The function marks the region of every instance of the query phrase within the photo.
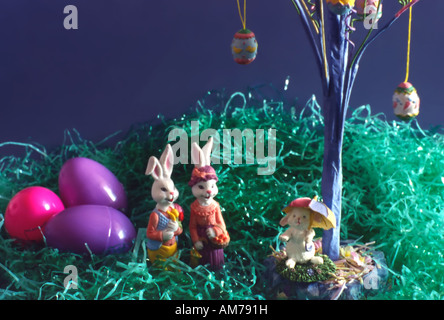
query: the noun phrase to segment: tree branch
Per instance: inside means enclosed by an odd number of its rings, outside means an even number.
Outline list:
[[[303,26],[306,33],[307,34],[315,55],[315,59],[318,66],[319,70],[321,76],[322,84],[326,89],[327,85],[327,81],[324,75],[324,70],[321,47],[321,43],[317,41],[317,38],[313,29],[313,22],[310,15],[306,11],[301,1],[305,0],[291,0],[301,17]],[[304,4],[305,6],[305,1]]]
[[[404,6],[395,14],[393,18],[389,21],[371,37],[370,36],[372,30],[369,31],[366,38],[351,62],[350,68],[348,76],[348,92],[351,92],[357,73],[359,67],[359,63],[365,51],[372,42],[383,33],[390,28],[393,23],[408,9],[420,0],[412,0],[411,2]],[[382,5],[383,0],[381,0],[379,5]]]
[[[360,58],[361,60],[363,54],[367,48],[371,43],[391,26],[408,8],[420,1],[418,0],[411,0],[413,1],[401,8],[390,21],[388,21],[386,25],[377,31],[372,37],[367,39],[361,46],[352,61],[351,68],[352,69],[357,65],[359,64]],[[370,34],[372,30],[370,30],[369,34],[370,36]],[[382,4],[382,0],[381,0],[381,4]]]
[[[323,61],[323,65],[325,73],[325,79],[326,85],[328,88],[329,82],[329,65],[327,57],[327,47],[325,29],[326,31],[325,24],[324,5],[322,1],[323,0],[314,0],[316,1],[316,5],[315,6],[319,16],[320,32],[321,49]]]

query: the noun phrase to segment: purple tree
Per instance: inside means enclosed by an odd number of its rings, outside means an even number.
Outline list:
[[[337,227],[329,230],[324,230],[322,243],[324,252],[333,260],[338,260],[339,254],[342,187],[342,150],[344,125],[353,85],[357,75],[359,64],[365,50],[374,40],[391,26],[402,14],[420,0],[398,0],[403,7],[383,26],[377,29],[369,25],[367,33],[361,45],[355,48],[350,39],[350,35],[353,30],[352,20],[356,12],[353,8],[356,0],[291,0],[298,12],[312,47],[321,78],[323,95],[322,111],[324,118],[324,148],[322,182],[321,190],[324,203],[332,210],[336,217]],[[364,3],[376,3],[377,7],[373,14],[373,24],[382,8],[383,0],[377,1],[368,0]]]

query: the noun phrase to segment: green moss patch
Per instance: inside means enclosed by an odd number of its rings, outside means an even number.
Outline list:
[[[321,254],[316,254],[324,259],[324,264],[315,265],[311,263],[302,264],[298,264],[293,268],[288,268],[285,264],[287,259],[277,262],[276,267],[276,272],[286,279],[296,282],[301,282],[308,283],[313,282],[324,281],[330,278],[336,271],[336,267],[332,260],[328,256]]]

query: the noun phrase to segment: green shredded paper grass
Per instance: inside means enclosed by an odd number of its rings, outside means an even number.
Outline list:
[[[304,106],[284,107],[284,103],[263,99],[253,91],[228,95],[222,91],[210,91],[190,112],[176,119],[160,118],[161,124],[142,123],[133,127],[123,139],[111,145],[84,140],[77,131],[65,131],[65,144],[49,152],[37,144],[23,144],[24,156],[7,156],[0,159],[0,299],[89,299],[150,299],[154,300],[171,299],[272,299],[277,292],[271,292],[263,278],[264,268],[263,262],[280,244],[277,236],[285,230],[279,226],[283,207],[297,197],[321,196],[321,182],[323,147],[323,121],[321,111],[314,98]],[[343,152],[344,179],[341,239],[358,239],[362,242],[376,241],[374,247],[385,254],[390,274],[388,287],[368,299],[444,299],[444,135],[438,129],[426,131],[421,129],[417,122],[387,121],[382,114],[372,115],[369,106],[362,106],[350,113],[346,123]],[[181,128],[190,134],[190,122],[198,120],[200,132],[211,127],[222,135],[223,129],[276,129],[276,169],[272,175],[258,175],[259,163],[247,164],[244,151],[242,163],[216,164],[219,192],[216,200],[220,203],[232,242],[225,250],[225,265],[222,270],[212,271],[203,266],[189,267],[191,241],[188,230],[189,208],[194,199],[188,184],[193,164],[176,164],[172,176],[181,195],[177,201],[185,210],[184,232],[179,238],[179,262],[166,261],[165,266],[155,267],[146,262],[146,252],[142,242],[150,211],[156,205],[151,198],[152,177],[144,175],[147,159],[152,155],[159,157],[168,141],[168,134],[175,128]],[[4,227],[4,214],[9,200],[19,191],[30,186],[43,186],[58,193],[58,173],[65,160],[78,156],[87,157],[97,161],[111,170],[125,187],[129,204],[127,214],[139,232],[134,248],[125,254],[101,256],[97,255],[82,256],[39,245],[22,247],[9,237]],[[77,287],[65,286],[64,281],[69,274],[66,266],[74,266],[78,273]]]

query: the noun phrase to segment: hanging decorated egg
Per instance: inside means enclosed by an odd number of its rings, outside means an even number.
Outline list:
[[[415,88],[408,82],[403,82],[397,87],[393,96],[393,106],[395,115],[401,119],[406,120],[416,117],[419,113],[420,99]]]
[[[24,189],[15,194],[8,204],[6,209],[4,222],[5,228],[11,238],[27,241],[41,242],[43,239],[41,230],[46,222],[56,215],[63,211],[65,208],[60,198],[52,191],[46,188],[38,186],[33,186]]]
[[[375,24],[382,16],[382,2],[379,6],[380,0],[356,0],[355,7],[358,16],[362,19],[369,16],[375,17],[376,19]],[[379,12],[378,9],[378,5],[379,7]],[[375,13],[378,12],[377,14]]]
[[[343,15],[347,14],[350,10],[350,9],[354,7],[355,3],[355,0],[326,0],[328,8],[334,13],[338,15]]]
[[[234,60],[236,62],[239,64],[248,64],[255,60],[257,54],[257,50],[258,44],[254,33],[248,29],[242,29],[237,32],[234,36],[231,46],[231,48]]]

